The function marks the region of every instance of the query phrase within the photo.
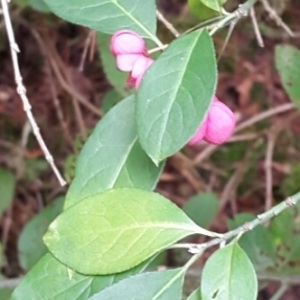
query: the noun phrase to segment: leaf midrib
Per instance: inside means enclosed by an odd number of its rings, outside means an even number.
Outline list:
[[[163,130],[161,130],[161,134],[159,136],[158,142],[159,148],[158,159],[160,162],[161,158],[161,146],[164,134],[164,133],[166,130],[167,125],[169,117],[168,119],[168,117],[175,101],[175,97],[178,93],[179,89],[181,86],[180,84],[177,84],[175,89],[174,90],[173,94],[172,92],[172,97],[170,96],[171,99],[173,99],[170,103],[168,107],[166,117],[163,124]],[[193,50],[198,41],[200,37],[203,33],[203,31],[200,31],[198,36],[193,43],[191,49],[190,47],[190,52],[188,55],[186,60],[187,62],[178,79],[177,83],[181,83],[183,79],[185,72],[186,74],[187,67],[189,64],[191,56],[192,56]],[[155,160],[155,158],[153,157],[151,158]]]
[[[157,292],[151,300],[155,300],[160,299],[157,297],[159,297],[174,283],[185,271],[184,267],[183,269],[182,267],[181,270],[172,278],[171,279],[168,283],[168,284],[164,286],[161,290]]]
[[[107,187],[102,189],[102,191],[104,191],[113,188],[117,181],[123,169],[126,164],[127,159],[129,156],[133,147],[137,141],[138,139],[137,134],[136,136],[128,146],[128,150],[124,153],[123,158],[120,163],[120,168],[116,170],[116,171],[115,175],[111,181],[107,186]],[[84,189],[85,191],[85,188],[86,184],[96,176],[98,175],[94,173],[93,177],[92,177],[85,181],[85,182],[80,189],[77,194],[78,195],[79,195],[75,202],[71,205],[66,206],[66,202],[67,204],[71,198],[68,197],[64,206],[64,210],[65,210],[70,207],[77,203],[78,203],[87,196],[86,195],[82,197],[81,194]],[[93,194],[88,195],[88,196],[92,196],[100,192],[98,191]],[[98,149],[97,153],[99,151]]]
[[[120,164],[120,168],[117,171],[115,176],[111,182],[110,185],[108,185],[107,189],[113,188],[117,181],[122,171],[126,164],[126,162],[134,146],[138,139],[137,134],[136,136],[133,140],[131,144],[129,144],[128,149],[125,153],[126,155],[123,156],[123,159]]]
[[[115,0],[111,0],[109,1],[113,4],[119,9],[130,19],[135,23],[151,38],[158,46],[162,46],[155,35],[152,34],[143,24],[138,21],[138,19],[132,17],[132,15],[127,12],[121,4],[117,3],[119,2]]]
[[[180,225],[175,223],[167,222],[158,222],[154,224],[152,223],[146,223],[139,225],[126,226],[122,225],[122,226],[110,229],[99,231],[97,233],[102,234],[108,232],[122,231],[126,231],[134,229],[175,229],[187,231],[197,233],[199,230],[198,226],[189,225]]]
[[[228,279],[228,284],[227,282],[228,290],[228,299],[232,299],[230,297],[230,292],[231,292],[230,288],[231,286],[230,284],[232,276],[233,262],[233,254],[235,249],[234,249],[236,245],[234,244],[230,247],[232,247],[231,254],[229,258],[229,268],[227,274],[229,274]]]

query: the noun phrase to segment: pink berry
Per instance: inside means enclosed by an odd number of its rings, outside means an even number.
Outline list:
[[[235,117],[233,113],[226,105],[219,101],[215,98],[209,110],[207,118],[207,125],[206,132],[204,136],[205,141],[211,144],[218,145],[222,144],[228,140],[232,134],[235,128],[236,122]]]
[[[129,30],[120,30],[113,34],[110,44],[110,50],[114,56],[125,54],[141,54],[146,53],[146,48],[145,43],[141,36],[134,32]]]
[[[134,89],[138,89],[140,83],[145,73],[150,66],[153,62],[153,61],[151,58],[141,55],[136,61],[133,66],[133,68],[127,80],[127,84],[130,86],[132,86],[136,88]]]
[[[201,141],[204,137],[206,133],[207,127],[207,116],[205,116],[204,120],[201,124],[196,133],[187,144],[189,146],[195,145],[196,144]]]
[[[137,78],[144,75],[144,74],[149,67],[153,62],[153,61],[151,58],[143,56],[140,56],[136,61],[134,64],[133,68],[131,72],[131,74],[133,78]]]
[[[120,54],[116,56],[116,60],[117,68],[121,71],[127,72],[131,72],[133,68],[135,63],[141,55],[139,54]]]

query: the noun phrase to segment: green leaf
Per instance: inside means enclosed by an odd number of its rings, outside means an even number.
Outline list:
[[[188,0],[188,4],[190,12],[199,19],[204,20],[220,15],[221,11],[221,6],[225,4],[227,0],[212,0],[214,1],[208,0]]]
[[[85,198],[96,194],[108,189],[119,187],[134,187],[151,190],[155,187],[163,167],[163,163],[157,168],[141,147],[137,139],[136,127],[134,117],[135,113],[134,96],[130,96],[111,109],[107,115],[100,121],[84,146],[78,158],[76,165],[75,177],[69,189],[66,198],[65,209]]]
[[[139,139],[142,146],[153,161],[157,163],[163,160],[167,157],[175,153],[186,144],[196,131],[205,115],[215,91],[217,76],[215,55],[212,41],[207,32],[200,30],[176,39],[147,71],[142,81],[137,94],[137,104],[136,115]]]
[[[155,34],[156,30],[156,8],[154,0],[100,0],[102,1],[94,0],[45,0],[46,3],[52,11],[60,17],[70,22],[92,28],[94,30],[109,34],[112,34],[117,31],[123,29],[129,29],[138,33],[142,36],[157,41]]]
[[[127,87],[127,81],[128,73],[119,71],[117,68],[115,59],[111,53],[110,48],[110,43],[111,35],[100,33],[102,32],[97,32],[97,42],[100,55],[101,59],[101,63],[105,73],[106,77],[111,85],[113,86],[118,93],[124,97],[128,96],[134,92],[134,89]],[[147,49],[155,48],[155,43],[150,40],[146,40]],[[152,59],[157,59],[158,52],[156,52],[151,55]]]
[[[252,230],[246,233],[239,239],[238,243],[248,255],[252,262],[256,267],[256,269],[264,269],[274,264],[275,256],[275,250],[271,235],[269,231],[263,226],[259,225]],[[228,220],[228,226],[229,230],[233,230],[256,218],[254,215],[242,213],[244,214],[237,214],[233,220]]]
[[[205,5],[199,0],[188,0],[188,6],[190,11],[193,15],[201,20],[205,20],[218,15],[220,14],[219,12],[210,8]]]
[[[122,96],[114,89],[112,89],[107,92],[106,93],[103,99],[102,104],[102,109],[105,114],[113,107],[122,100]]]
[[[59,260],[71,268],[83,274],[109,274],[121,272],[131,268],[182,238],[195,233],[212,235],[212,233],[199,227],[186,216],[175,204],[155,193],[132,188],[121,188],[107,191],[85,199],[64,212],[51,224],[44,238],[45,243],[52,254]]]
[[[154,271],[158,270],[159,267],[166,264],[167,258],[167,250],[161,252],[156,255],[148,266],[146,270],[147,271]]]
[[[130,278],[124,280],[106,289],[90,298],[89,300],[122,300],[126,299],[143,300],[179,300],[183,298],[181,297],[182,291],[183,277],[184,273],[183,269],[176,269],[174,270],[169,270],[165,271],[155,272],[146,273],[134,276]]]
[[[85,276],[72,271],[55,259],[52,255],[48,253],[29,271],[13,293],[11,300],[44,300],[48,299],[55,300],[85,300],[94,294],[128,277],[139,273],[145,270],[150,261],[150,260],[126,272],[115,275],[107,276]]]
[[[191,198],[184,204],[182,208],[183,210],[187,215],[189,217],[198,225],[202,227],[207,228],[212,220],[214,218],[218,211],[219,206],[218,201],[214,193],[203,193],[203,194],[197,195]]]
[[[97,42],[100,54],[102,65],[106,76],[111,85],[115,88],[118,93],[124,97],[128,96],[131,90],[126,86],[126,81],[129,73],[121,72],[117,69],[116,64],[115,58],[113,56],[110,51],[110,46],[109,48],[111,36],[97,31]]]
[[[25,159],[25,171],[24,178],[29,181],[33,181],[40,177],[41,173],[49,168],[49,166],[47,162],[44,158],[40,159],[36,158],[28,158],[30,159]]]
[[[30,5],[30,1],[32,0],[15,0],[14,3],[21,7],[22,8],[23,8]]]
[[[299,213],[300,206],[298,202],[296,207],[288,209],[283,212],[278,216],[272,220],[269,229],[276,247],[277,254],[277,258],[282,265],[282,257],[286,261],[300,261],[300,245],[299,234],[300,230]]]
[[[285,90],[298,109],[300,109],[300,84],[299,86],[300,78],[300,51],[294,47],[289,45],[277,45],[275,49],[275,61],[276,67],[279,73],[283,86]]]
[[[220,2],[222,1],[218,0],[200,0],[205,6],[210,8],[216,11],[220,11],[221,7],[220,6]]]
[[[43,236],[46,232],[48,227],[53,220],[61,213],[63,206],[64,198],[59,198],[52,203],[41,211],[28,222],[22,231],[19,238],[18,243],[18,254],[20,263],[23,269],[28,270],[32,268],[38,261],[41,257],[47,253],[47,249],[43,242]]]
[[[197,289],[186,299],[189,300],[201,300],[201,296],[200,291],[201,290]]]
[[[51,12],[49,8],[45,3],[43,0],[30,0],[30,4],[32,8],[38,11],[43,13],[47,13]]]
[[[235,240],[227,246],[216,251],[208,260],[204,266],[201,281],[201,295],[203,300],[215,299],[216,300],[256,300],[258,286],[255,271],[248,257]]]
[[[0,289],[0,300],[7,300],[11,299],[10,297],[12,293],[12,289],[6,288],[2,288],[4,289]]]
[[[15,179],[13,174],[9,171],[0,168],[0,216],[9,206],[12,203],[14,195],[15,187]]]

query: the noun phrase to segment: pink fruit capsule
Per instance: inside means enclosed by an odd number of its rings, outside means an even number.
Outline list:
[[[231,110],[223,103],[219,101],[215,98],[209,110],[207,117],[207,125],[206,132],[204,136],[205,141],[211,144],[218,145],[222,144],[228,140],[232,134],[235,128],[236,122],[235,116]]]
[[[127,72],[131,72],[133,68],[135,63],[141,55],[139,54],[120,54],[116,56],[116,61],[117,67],[120,71]]]
[[[206,133],[207,125],[207,117],[206,115],[204,120],[205,121],[203,121],[195,134],[190,140],[187,145],[190,146],[194,145],[201,141],[204,137]]]
[[[141,36],[134,32],[130,30],[120,30],[113,34],[110,44],[110,50],[114,56],[125,54],[142,54],[146,53],[146,48],[145,43]]]
[[[141,55],[134,64],[133,68],[127,80],[127,84],[130,86],[136,87],[134,88],[137,89],[138,89],[140,83],[145,73],[150,66],[153,62],[153,61],[151,58],[147,57]]]

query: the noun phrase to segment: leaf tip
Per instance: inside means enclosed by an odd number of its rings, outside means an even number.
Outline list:
[[[151,157],[151,159],[157,168],[158,166],[159,168],[159,165],[162,160],[160,159],[155,158]]]

